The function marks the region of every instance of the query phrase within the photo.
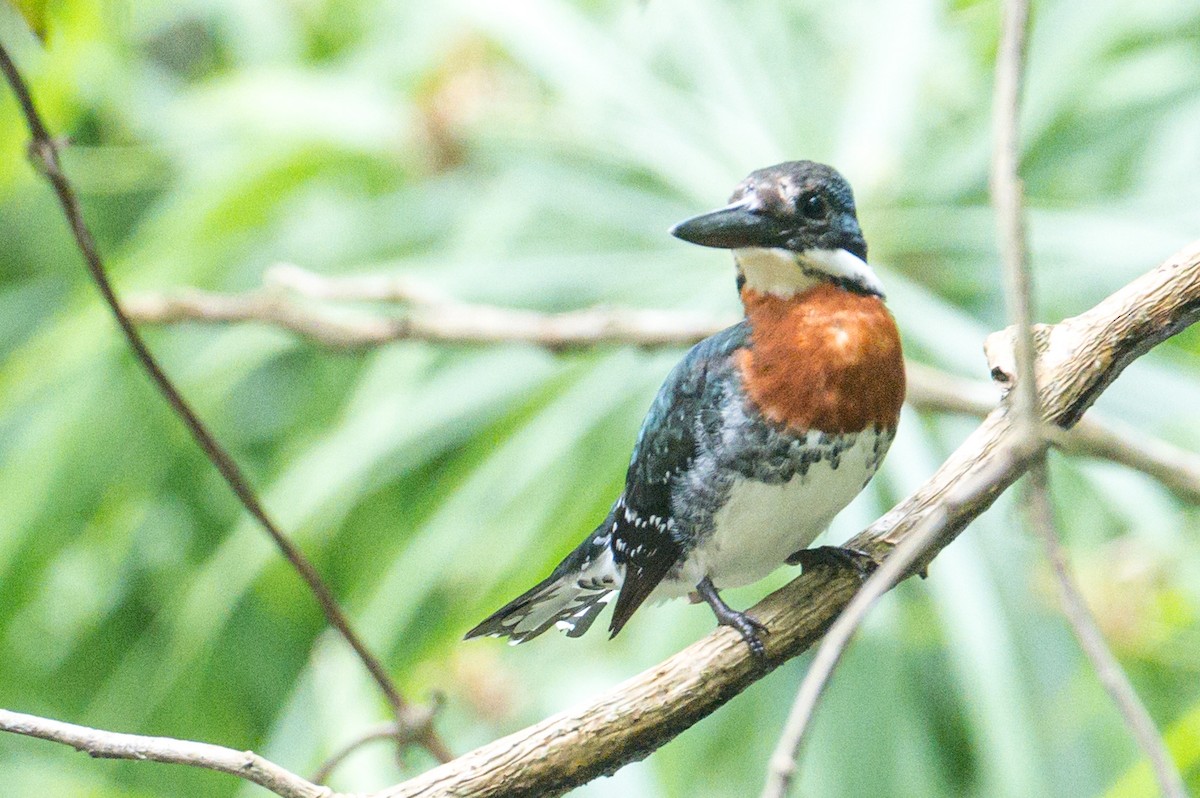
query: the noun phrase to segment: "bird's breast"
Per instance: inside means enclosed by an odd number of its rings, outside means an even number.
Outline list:
[[[719,588],[736,587],[759,580],[779,567],[793,553],[809,546],[828,526],[832,519],[859,493],[875,473],[893,438],[894,429],[873,427],[858,433],[831,435],[813,432],[803,436],[785,457],[793,462],[784,470],[781,463],[763,462],[761,471],[741,470],[729,473],[726,489],[706,531],[691,549],[676,578],[678,586],[688,587],[708,575]]]
[[[876,426],[895,427],[905,395],[905,375],[899,334],[891,315],[879,297],[858,294],[824,283],[789,298],[744,289],[742,296],[751,330],[749,345],[735,354],[735,362],[747,400],[768,420],[795,430],[817,430],[828,433],[850,433]]]

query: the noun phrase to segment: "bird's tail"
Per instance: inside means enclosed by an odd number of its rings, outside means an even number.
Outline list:
[[[508,637],[512,645],[524,642],[543,633],[553,625],[561,629],[570,637],[578,637],[585,633],[605,606],[614,598],[621,582],[619,573],[613,561],[608,537],[598,532],[592,535],[556,567],[549,577],[500,608],[466,634],[466,639],[483,636]]]

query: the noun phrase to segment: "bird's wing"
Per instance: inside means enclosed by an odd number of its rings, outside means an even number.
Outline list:
[[[625,491],[610,515],[612,543],[615,562],[625,568],[622,586],[616,602],[609,632],[615,636],[684,553],[672,515],[672,489],[679,475],[687,472],[697,455],[697,432],[707,409],[711,415],[714,392],[708,390],[711,375],[726,366],[733,352],[747,343],[748,326],[744,321],[697,343],[669,374],[645,418],[630,462]]]

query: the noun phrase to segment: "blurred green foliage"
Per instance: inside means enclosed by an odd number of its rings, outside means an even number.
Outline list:
[[[75,141],[64,157],[121,290],[248,289],[278,260],[329,273],[415,274],[464,299],[548,310],[607,304],[730,313],[737,307],[728,255],[687,247],[664,234],[670,223],[718,204],[749,169],[799,156],[835,163],[857,188],[861,219],[912,357],[984,378],[981,339],[1004,321],[986,180],[997,4],[975,0],[823,3],[776,0],[547,0],[164,2],[22,3],[49,28],[43,48],[14,8],[0,4],[0,37],[16,54],[52,127]],[[711,614],[680,603],[644,610],[619,639],[546,637],[519,649],[458,639],[480,617],[543,575],[603,514],[620,485],[635,430],[659,382],[680,353],[609,349],[558,355],[517,346],[463,348],[405,344],[354,354],[323,352],[270,328],[250,326],[151,330],[152,347],[260,488],[267,504],[316,561],[410,697],[448,696],[439,727],[459,752],[592,697],[708,631]],[[296,578],[249,520],[140,373],[88,283],[50,193],[23,157],[26,135],[14,103],[0,91],[0,705],[105,728],[199,739],[255,750],[302,774],[385,713],[378,695]],[[1059,616],[1039,547],[1004,500],[938,559],[927,582],[902,586],[877,609],[834,680],[803,761],[800,791],[815,796],[1137,796],[1154,794],[1138,752]],[[1040,317],[1050,321],[1084,309],[1200,233],[1200,6],[1187,0],[1129,3],[1037,2],[1023,129]],[[1073,561],[1106,633],[1200,791],[1200,518],[1151,481],[1106,463],[1054,460],[1056,498]],[[793,662],[645,761],[577,791],[580,796],[734,796],[754,794],[805,661]],[[96,761],[39,741],[0,736],[2,792],[14,796],[249,796],[262,792],[221,775],[157,765]],[[1200,447],[1200,335],[1188,332],[1141,360],[1100,401],[1101,411],[1192,448]],[[969,420],[908,415],[884,472],[833,529],[840,540],[920,482],[972,427]],[[370,790],[403,777],[384,745],[359,752],[334,774],[337,788]],[[742,607],[790,575],[730,595]]]

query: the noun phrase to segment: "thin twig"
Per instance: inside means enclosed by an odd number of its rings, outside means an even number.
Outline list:
[[[1032,279],[1028,262],[1028,245],[1023,206],[1023,187],[1018,173],[1019,155],[1019,114],[1028,27],[1028,0],[1004,0],[1001,36],[997,54],[993,117],[993,152],[990,181],[993,204],[999,229],[1005,298],[1011,323],[1016,329],[1016,386],[1009,396],[1014,412],[1014,421],[1026,443],[1032,448],[1040,440],[1041,414],[1037,386],[1034,341],[1032,331]]]
[[[995,144],[991,178],[992,197],[999,226],[1008,307],[1016,339],[1016,383],[1010,395],[1017,428],[1031,446],[1043,438],[1032,309],[1033,293],[1025,224],[1023,185],[1019,177],[1019,114],[1029,22],[1029,0],[1005,0],[996,71],[994,121]],[[1027,495],[1031,523],[1042,537],[1058,589],[1064,614],[1103,686],[1107,690],[1137,742],[1151,762],[1160,789],[1166,798],[1187,798],[1183,782],[1151,717],[1106,643],[1071,574],[1059,541],[1053,514],[1045,449],[1030,462]]]
[[[183,321],[224,322],[256,321],[271,324],[333,348],[360,348],[403,340],[418,340],[452,344],[528,343],[557,350],[607,344],[629,344],[648,347],[694,343],[732,323],[734,318],[718,322],[703,316],[666,311],[595,308],[551,314],[451,300],[419,281],[382,275],[329,278],[289,265],[278,265],[267,272],[264,288],[240,294],[224,294],[193,289],[169,294],[143,294],[130,297],[125,304],[131,317],[141,323],[166,324]],[[403,303],[409,310],[401,316],[345,311],[328,305],[334,301]],[[321,302],[316,304],[297,301],[296,296]]]
[[[1200,504],[1200,454],[1182,448],[1111,418],[1105,418],[1092,411],[1069,429],[1047,425],[1041,429],[1051,445],[1067,455],[1108,460],[1145,474],[1159,482],[1181,500],[1191,504]],[[917,410],[968,415],[983,418],[997,406],[1000,395],[993,386],[981,381],[962,378],[910,360],[906,365],[908,389],[906,401]]]
[[[1018,439],[1012,434],[1013,443],[999,445],[982,471],[967,480],[939,506],[933,509],[892,551],[858,591],[824,636],[801,682],[779,740],[770,760],[762,798],[783,798],[788,794],[804,739],[817,705],[835,668],[859,627],[877,600],[911,572],[914,563],[940,538],[962,509],[979,501],[1008,475],[1022,468],[1021,456],[1025,449],[1015,444]]]
[[[183,422],[245,508],[261,525],[316,598],[326,618],[350,645],[382,691],[397,718],[402,718],[408,706],[382,665],[354,630],[333,594],[306,556],[277,526],[267,513],[242,471],[190,406],[150,352],[133,323],[123,310],[112,286],[71,184],[61,167],[56,146],[38,112],[28,87],[6,49],[0,43],[0,67],[17,98],[31,134],[30,154],[55,191],[92,279],[112,313],[134,354],[172,409]],[[443,741],[432,728],[420,742],[442,763],[453,758]]]
[[[180,764],[226,773],[255,783],[283,798],[352,798],[336,794],[328,788],[312,783],[249,751],[240,751],[216,745],[164,737],[155,737],[111,732],[0,709],[0,730],[68,745],[93,757]]]
[[[1125,424],[1109,419],[1103,420],[1089,416],[1084,418],[1069,431],[1056,426],[1044,428],[1043,432],[1052,444],[1065,454],[1096,457],[1114,462],[1143,473],[1159,482],[1177,497],[1191,504],[1200,504],[1200,455],[1143,433]]]
[[[1145,706],[1140,700],[1126,673],[1110,650],[1071,574],[1071,570],[1060,542],[1048,489],[1045,460],[1041,459],[1030,467],[1027,506],[1029,522],[1042,539],[1055,578],[1062,608],[1079,643],[1095,671],[1100,682],[1111,698],[1149,760],[1162,794],[1168,798],[1188,798],[1182,778]]]
[[[428,704],[417,707],[410,707],[404,715],[402,722],[391,722],[379,724],[364,731],[340,748],[321,765],[311,780],[319,784],[324,784],[333,771],[351,754],[365,745],[380,740],[389,739],[401,746],[418,741],[428,732],[444,703],[444,696],[439,694]]]
[[[334,770],[354,752],[370,743],[381,740],[395,740],[401,738],[404,733],[395,722],[386,722],[369,727],[343,746],[335,751],[318,769],[312,778],[313,783],[324,784],[328,779]]]

